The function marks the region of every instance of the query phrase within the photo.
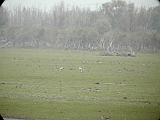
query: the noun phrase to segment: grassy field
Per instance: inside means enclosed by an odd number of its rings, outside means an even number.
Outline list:
[[[109,117],[113,120],[158,120],[160,117],[160,53],[139,53],[134,57],[106,56],[99,56],[100,52],[78,51],[69,50],[39,49],[7,48],[9,49],[0,49],[0,113],[3,117],[20,118],[24,118],[30,120],[51,120],[49,119],[58,120],[101,120],[102,115]],[[79,69],[79,67],[83,68],[82,73]],[[64,69],[60,71],[60,67],[64,67]],[[87,89],[91,88],[91,90]]]

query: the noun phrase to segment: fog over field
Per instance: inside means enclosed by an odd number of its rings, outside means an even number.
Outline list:
[[[94,10],[98,9],[101,5],[101,4],[112,1],[110,0],[81,0],[77,1],[73,0],[8,0],[3,3],[3,6],[8,7],[16,5],[29,6],[29,7],[37,5],[35,6],[38,6],[42,8],[42,9],[46,8],[47,10],[51,10],[50,9],[53,5],[58,3],[62,1],[64,1],[64,3],[72,6],[73,5],[77,5],[81,7],[89,7],[93,10]],[[158,6],[158,4],[157,0],[123,0],[127,2],[128,4],[128,2],[132,2],[136,5],[135,6],[141,7],[139,6],[151,7]]]
[[[106,0],[81,0],[77,1],[69,0],[62,1],[54,0],[6,0],[0,8],[0,114],[5,118],[20,118],[28,120],[119,120],[160,120],[160,4],[155,0],[127,0],[114,0],[110,1]]]

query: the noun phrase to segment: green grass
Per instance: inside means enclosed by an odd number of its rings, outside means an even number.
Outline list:
[[[96,51],[91,52],[87,51],[83,51],[44,49],[37,49],[9,48],[7,49],[0,49],[0,114],[5,117],[19,118],[23,118],[31,120],[36,119],[41,119],[46,120],[50,119],[57,120],[86,120],[90,119],[95,120],[100,120],[102,115],[109,117],[113,120],[158,120],[160,117],[160,53],[138,53],[136,57],[104,56],[99,56],[100,52]],[[79,67],[84,68],[83,72],[79,72]],[[60,71],[58,69],[63,66],[64,70]],[[93,90],[88,91],[89,86]],[[81,89],[85,86],[86,90]],[[98,92],[94,91],[99,88]]]

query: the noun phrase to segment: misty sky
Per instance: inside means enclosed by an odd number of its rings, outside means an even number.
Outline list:
[[[55,4],[57,4],[61,2],[62,0],[6,0],[3,4],[4,7],[9,7],[10,9],[10,7],[19,5],[24,6],[33,7],[31,6],[42,8],[47,8],[45,9],[50,10],[51,7]],[[80,7],[85,7],[87,6],[91,8],[92,9],[98,9],[98,5],[99,6],[103,3],[109,2],[112,0],[77,0],[79,1],[75,0],[63,0],[65,4],[66,5],[71,5],[69,6],[78,5]],[[144,6],[149,7],[147,6],[151,7],[159,5],[159,2],[158,4],[157,0],[122,0],[125,1],[128,3],[130,1],[130,2],[134,2],[135,4],[135,6],[142,6],[140,5]]]

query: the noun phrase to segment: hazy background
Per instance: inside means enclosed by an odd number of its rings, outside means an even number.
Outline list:
[[[55,4],[57,4],[61,2],[62,0],[6,0],[3,4],[3,6],[11,8],[9,7],[11,7],[15,6],[20,5],[28,7],[34,6],[48,10],[50,10],[51,7]],[[102,3],[110,2],[112,0],[78,0],[80,1],[74,0],[63,0],[65,4],[68,5],[72,6],[74,5],[78,5],[80,7],[89,7],[93,10],[95,10],[99,8],[99,5],[100,7]],[[122,1],[130,2],[134,2],[136,7],[137,5],[138,7],[142,6],[151,7],[157,6],[159,3],[158,4],[157,0],[124,0]]]

